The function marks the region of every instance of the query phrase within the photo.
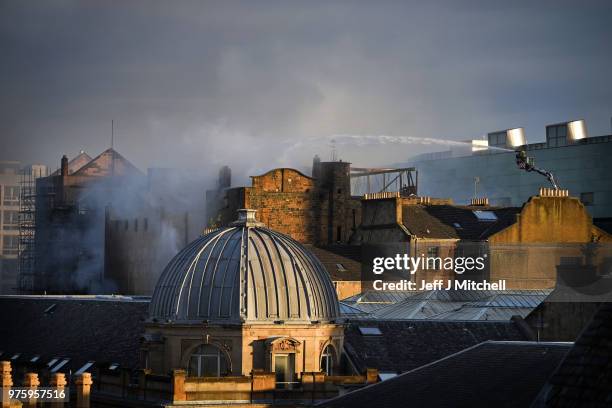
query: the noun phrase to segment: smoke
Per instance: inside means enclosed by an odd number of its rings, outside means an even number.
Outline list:
[[[116,293],[144,295],[151,294],[152,289],[167,262],[184,246],[199,235],[205,226],[205,210],[204,191],[211,183],[210,177],[197,170],[158,169],[149,169],[148,175],[137,173],[113,177],[103,177],[86,185],[76,198],[73,218],[64,220],[56,233],[59,241],[69,248],[65,251],[56,253],[48,252],[45,256],[65,272],[61,275],[65,282],[55,282],[62,286],[62,291],[76,291],[82,293],[104,294]]]

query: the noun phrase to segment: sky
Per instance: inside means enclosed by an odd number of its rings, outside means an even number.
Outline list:
[[[584,117],[590,135],[611,134],[612,98],[611,76],[612,1],[552,1],[262,1],[14,1],[0,0],[0,159],[44,163],[56,168],[62,155],[75,156],[81,149],[94,156],[111,145],[111,121],[115,121],[115,148],[142,170],[151,167],[184,167],[212,173],[227,163],[239,178],[279,166],[307,169],[315,153],[327,161],[332,155],[360,166],[376,166],[403,161],[420,152],[446,149],[440,145],[378,143],[332,143],[336,135],[403,136],[455,140],[481,138],[489,131],[524,126],[529,142],[543,141],[545,125]]]

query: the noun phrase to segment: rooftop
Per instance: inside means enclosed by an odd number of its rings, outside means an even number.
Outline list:
[[[89,361],[93,361],[99,366],[107,366],[116,362],[120,367],[137,368],[139,363],[140,338],[144,330],[144,321],[147,316],[148,300],[125,297],[99,296],[0,296],[0,342],[1,360],[19,353],[19,360],[29,361],[38,355],[37,363],[45,365],[55,359],[69,359],[60,371],[77,370]]]
[[[501,208],[491,207],[480,207],[445,205],[405,205],[402,209],[402,218],[404,226],[413,234],[419,237],[426,238],[481,240],[487,239],[491,235],[515,223],[517,214],[521,211],[521,207],[505,207]]]
[[[499,322],[479,321],[443,321],[431,320],[409,321],[389,321],[351,320],[345,331],[345,351],[358,372],[374,367],[383,372],[401,373],[424,365],[487,340],[529,340],[526,335],[514,321]],[[360,328],[377,329],[381,335],[364,335]]]
[[[371,407],[374,400],[379,408],[405,406],[408,400],[411,406],[512,407],[525,407],[530,405],[550,375],[556,368],[570,348],[572,343],[549,343],[500,341],[486,341],[444,357],[398,376],[327,401],[319,405],[325,407]]]

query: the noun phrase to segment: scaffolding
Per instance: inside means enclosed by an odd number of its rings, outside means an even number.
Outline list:
[[[35,250],[36,184],[36,178],[44,176],[47,174],[42,174],[42,170],[28,166],[21,172],[20,189],[19,222],[19,260],[18,264],[19,280],[19,289],[23,292],[31,292],[34,288],[35,260]]]
[[[418,179],[418,172],[414,167],[404,168],[351,168],[351,195],[359,195],[388,192],[397,192],[402,196],[406,196],[417,195]]]

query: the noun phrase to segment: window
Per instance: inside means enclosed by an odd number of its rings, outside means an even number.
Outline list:
[[[393,372],[380,372],[378,376],[381,381],[384,381],[388,379],[393,378],[397,376],[397,373]]]
[[[427,257],[433,258],[437,258],[439,255],[439,247],[435,246],[436,247],[428,247],[427,250]]]
[[[473,213],[479,221],[497,221],[497,217],[495,213],[491,211],[473,210]]]
[[[3,204],[6,205],[18,205],[20,192],[19,186],[5,186],[4,189],[4,193]]]
[[[5,224],[9,224],[14,225],[18,224],[19,215],[18,211],[8,211],[8,210],[3,212],[3,223]]]
[[[65,359],[64,359],[53,367],[50,371],[52,374],[57,372],[63,367],[71,360],[67,358]]]
[[[373,336],[382,335],[382,333],[378,327],[358,327],[359,331],[360,331],[361,335],[368,336]]]
[[[200,345],[191,355],[189,361],[189,376],[196,377],[218,377],[227,375],[227,363],[225,357],[220,349],[211,345]]]
[[[75,375],[79,375],[82,374],[92,367],[94,363],[94,361],[89,361],[80,368],[75,372]]]
[[[18,228],[19,219],[19,215],[18,211],[13,211],[5,210],[3,213],[3,229],[6,230],[17,230]]]
[[[496,132],[488,134],[488,145],[491,146],[505,147],[507,142],[507,135],[506,131],[501,131],[503,132]]]
[[[592,192],[585,192],[580,194],[580,201],[586,206],[592,206],[594,203],[594,193]]]
[[[274,354],[274,369],[276,376],[276,387],[282,389],[284,388],[291,389],[294,383],[295,369],[295,356],[294,352],[289,354]]]
[[[11,236],[5,235],[3,238],[3,253],[6,254],[17,254],[18,252],[18,241],[19,237],[17,236]]]
[[[324,350],[321,357],[321,371],[325,373],[326,375],[330,376],[333,374],[334,362],[334,357],[333,348],[329,345],[327,345]]]
[[[566,123],[561,125],[555,125],[546,127],[546,132],[547,142],[549,147],[556,147],[563,146],[567,145],[567,127]]]

